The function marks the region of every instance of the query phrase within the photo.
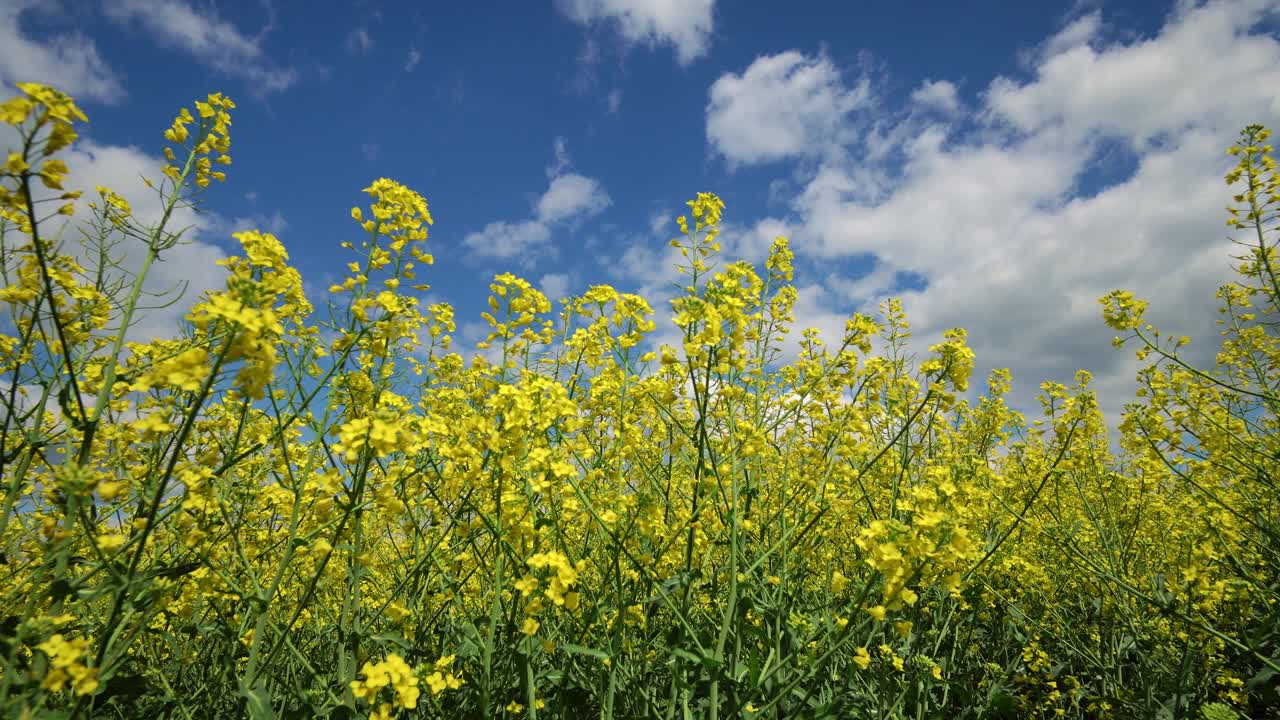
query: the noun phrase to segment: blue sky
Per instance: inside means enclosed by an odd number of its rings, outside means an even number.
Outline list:
[[[71,166],[86,186],[105,181],[134,198],[137,172],[156,172],[163,130],[179,107],[216,90],[237,100],[229,180],[208,194],[207,216],[186,218],[197,231],[157,280],[188,280],[194,291],[217,284],[213,261],[236,248],[228,233],[250,225],[277,232],[307,280],[319,291],[340,274],[347,259],[337,245],[358,235],[347,213],[371,179],[389,176],[423,193],[434,214],[432,296],[458,306],[462,341],[474,340],[489,277],[508,270],[524,276],[555,297],[604,282],[644,293],[664,317],[673,273],[666,245],[685,200],[698,191],[716,191],[727,203],[726,253],[757,262],[777,234],[790,236],[798,256],[799,322],[836,336],[848,314],[901,294],[922,352],[950,326],[965,326],[978,357],[976,387],[992,366],[1014,369],[1015,405],[1030,410],[1040,380],[1069,383],[1077,367],[1093,371],[1110,415],[1133,393],[1131,354],[1113,350],[1095,299],[1116,286],[1150,299],[1157,325],[1211,341],[1215,286],[1229,279],[1224,149],[1247,122],[1280,122],[1280,46],[1274,2],[897,3],[542,0],[503,3],[289,2],[282,0],[0,0],[0,82],[50,82],[76,95],[91,119]],[[160,333],[175,319],[158,317],[149,327]],[[1203,341],[1192,348],[1205,360],[1214,346]]]

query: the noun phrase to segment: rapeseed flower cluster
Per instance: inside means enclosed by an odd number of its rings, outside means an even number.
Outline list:
[[[1278,668],[1275,627],[1280,339],[1276,339],[1275,168],[1264,127],[1247,127],[1235,151],[1233,228],[1255,239],[1236,266],[1240,281],[1219,290],[1224,331],[1215,369],[1197,370],[1180,354],[1190,339],[1159,334],[1136,294],[1119,290],[1102,299],[1103,321],[1139,347],[1141,394],[1122,419],[1116,455],[1088,374],[1041,386],[1038,418],[1010,408],[1011,373],[993,370],[980,397],[971,387],[976,359],[963,329],[948,329],[917,364],[901,301],[850,316],[836,338],[796,326],[795,256],[786,237],[775,238],[762,268],[720,256],[726,203],[699,192],[676,223],[682,282],[665,336],[645,298],[597,284],[555,306],[528,281],[507,272],[493,277],[478,348],[457,348],[455,308],[422,301],[432,216],[422,195],[385,177],[364,188],[370,203],[350,209],[360,238],[343,244],[354,255],[318,313],[282,239],[253,229],[239,234],[224,286],[195,299],[174,338],[136,338],[147,275],[181,234],[135,218],[129,200],[102,186],[82,221],[88,251],[65,248],[46,226],[75,211],[60,158],[85,115],[55,89],[26,83],[0,110],[22,145],[1,155],[0,360],[0,561],[9,579],[0,594],[0,708],[7,715],[254,717],[917,717],[1262,717],[1280,702],[1267,681]],[[228,163],[232,101],[213,93],[167,127],[161,196],[168,207],[195,202]],[[145,243],[144,261],[130,269],[96,259],[124,238]],[[34,211],[46,199],[71,210]]]
[[[82,662],[89,643],[85,638],[67,639],[59,632],[35,647],[48,657],[48,669],[41,683],[41,687],[52,692],[58,692],[69,685],[75,695],[87,695],[93,693],[99,686],[97,668],[86,667]]]
[[[353,680],[350,684],[351,689],[356,698],[376,707],[369,717],[388,719],[393,718],[395,709],[416,709],[421,692],[418,687],[419,677],[398,654],[390,654],[380,662],[366,662],[361,668],[360,673],[364,679]],[[389,702],[379,702],[380,696],[384,688],[393,691],[394,699]],[[433,693],[436,687],[432,686]]]

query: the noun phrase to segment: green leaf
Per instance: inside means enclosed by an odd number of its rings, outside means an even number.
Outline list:
[[[1268,667],[1263,667],[1260,671],[1253,676],[1246,684],[1247,689],[1251,692],[1253,692],[1260,688],[1264,688],[1271,685],[1277,673],[1272,669]]]
[[[484,641],[480,632],[473,621],[452,626],[450,634],[454,637],[454,654],[460,657],[471,658],[481,656],[484,646]]]
[[[380,633],[372,635],[369,639],[375,641],[386,644],[387,643],[394,644],[407,651],[411,649],[410,643],[399,634],[395,633]]]
[[[681,648],[675,648],[671,650],[674,656],[679,657],[693,663],[698,664],[711,669],[719,668],[721,663],[714,658],[709,656],[700,655]]]
[[[272,699],[270,693],[263,682],[261,680],[251,688],[241,685],[239,694],[246,699],[248,716],[252,720],[274,720],[275,715],[272,705]]]
[[[604,660],[611,658],[610,654],[598,649],[586,647],[569,643],[559,643],[557,648],[573,654],[586,655]]]

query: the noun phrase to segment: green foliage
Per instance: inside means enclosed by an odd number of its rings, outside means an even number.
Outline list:
[[[452,351],[453,308],[421,304],[430,213],[422,196],[386,178],[366,187],[370,206],[353,208],[353,261],[318,313],[278,239],[256,231],[236,234],[243,253],[226,261],[227,285],[195,300],[176,337],[133,342],[149,271],[182,237],[168,226],[173,208],[193,205],[229,163],[231,101],[214,94],[174,120],[157,189],[167,210],[155,223],[135,217],[126,199],[102,187],[76,246],[53,223],[77,212],[59,158],[84,116],[65,94],[29,83],[0,109],[22,144],[8,154],[0,187],[0,476],[4,483],[0,535],[0,708],[12,717],[487,718],[1274,718],[1280,665],[1280,432],[1280,287],[1275,270],[1277,179],[1265,128],[1245,128],[1228,182],[1243,184],[1229,223],[1243,235],[1238,282],[1220,289],[1224,334],[1215,368],[1195,369],[1143,317],[1146,303],[1121,290],[1102,298],[1103,320],[1139,347],[1141,401],[1126,408],[1120,457],[1113,457],[1088,374],[1041,386],[1042,417],[1029,422],[1004,402],[1012,378],[998,369],[975,404],[962,401],[975,362],[962,329],[948,330],[917,364],[901,303],[886,300],[876,318],[854,314],[837,343],[807,329],[786,352],[796,294],[787,239],[777,238],[763,270],[718,256],[723,202],[701,192],[677,221],[685,291],[673,304],[676,345],[655,346],[653,312],[644,298],[595,285],[553,314],[550,302],[526,281],[503,273],[490,285],[489,334],[473,359]],[[115,258],[122,243],[142,243],[142,263],[126,269]]]

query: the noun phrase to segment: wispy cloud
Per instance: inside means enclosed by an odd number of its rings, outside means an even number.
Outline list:
[[[361,55],[368,54],[373,48],[375,43],[373,38],[366,28],[357,28],[348,33],[344,41],[344,47],[346,52],[351,55]]]
[[[232,234],[248,230],[256,230],[279,236],[286,231],[289,225],[283,214],[278,211],[268,214],[255,213],[250,215],[227,218],[211,215],[208,221],[208,233],[216,237],[230,237]]]
[[[518,221],[497,221],[489,223],[482,230],[470,233],[464,239],[463,244],[474,256],[502,259],[518,258],[523,267],[531,267],[542,255],[555,255],[555,249],[550,243],[553,227],[596,215],[608,207],[612,201],[598,180],[578,174],[565,171],[570,163],[564,140],[558,137],[552,148],[556,159],[547,170],[549,185],[534,204],[531,218]]]
[[[0,5],[0,83],[11,85],[18,82],[36,81],[53,85],[81,100],[94,100],[109,103],[121,101],[126,94],[120,78],[101,57],[94,42],[80,33],[59,34],[42,41],[35,40],[22,32],[22,21],[29,13],[58,12],[58,8],[33,0],[4,0]]]
[[[713,12],[715,0],[683,0],[676,2],[668,0],[558,0],[557,5],[561,13],[574,22],[584,26],[600,23],[616,27],[618,34],[626,44],[667,45],[674,47],[679,64],[687,65],[708,52],[713,26]]]
[[[159,44],[185,52],[214,71],[246,80],[254,92],[265,95],[286,89],[298,81],[295,70],[278,66],[263,49],[263,41],[271,29],[270,22],[255,35],[248,35],[217,15],[213,9],[201,11],[181,0],[104,0],[103,9],[108,18],[120,25],[141,27]]]

